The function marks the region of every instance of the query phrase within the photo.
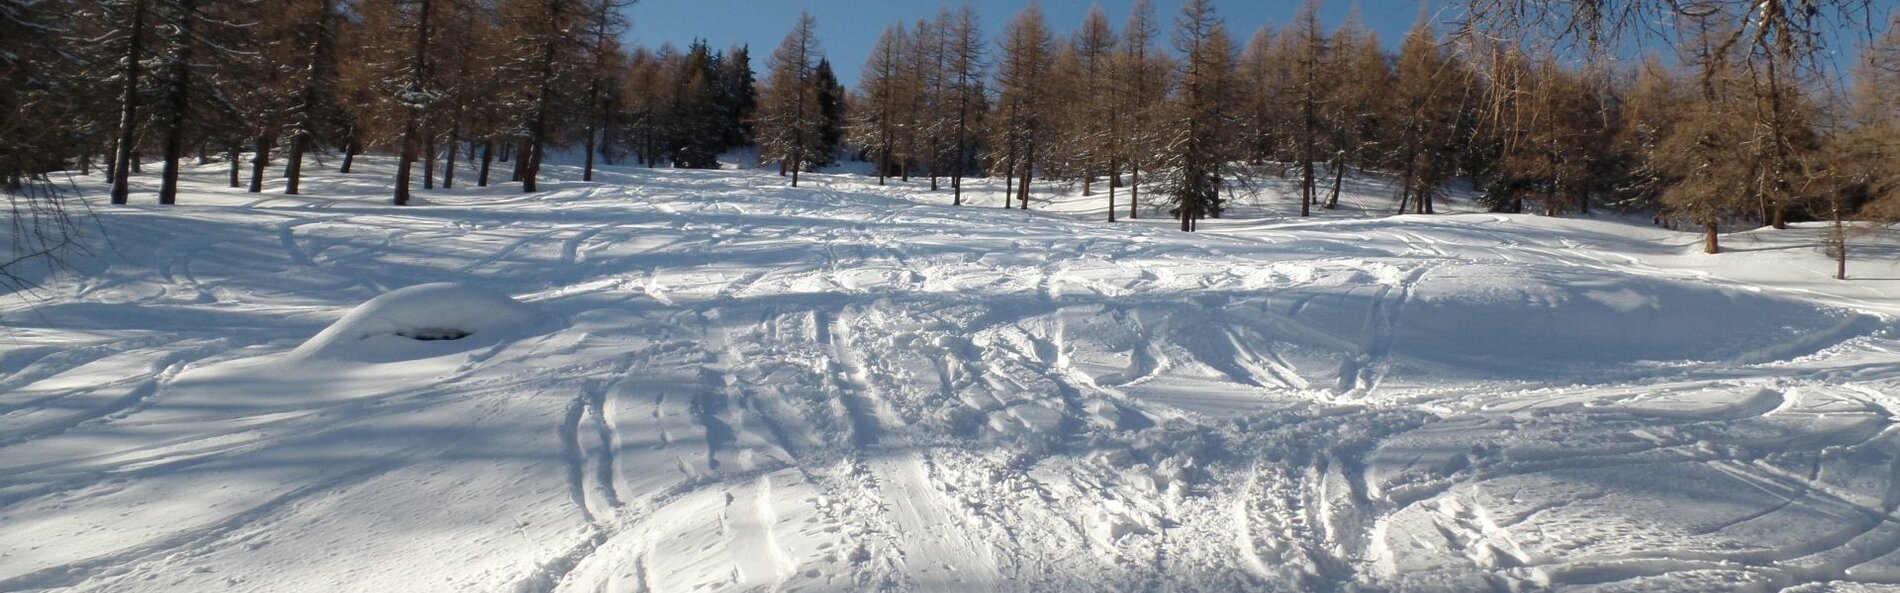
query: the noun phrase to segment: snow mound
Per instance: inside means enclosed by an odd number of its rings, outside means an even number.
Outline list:
[[[1465,370],[1506,375],[1547,373],[1554,368],[1590,368],[1633,363],[1707,361],[1766,362],[1809,354],[1873,327],[1873,317],[1750,291],[1727,289],[1710,285],[1592,270],[1492,264],[1441,266],[1417,278],[1395,322],[1392,349],[1396,355]]]
[[[294,350],[291,357],[306,359],[326,359],[371,362],[387,362],[436,356],[466,349],[470,346],[489,343],[533,322],[537,317],[535,310],[505,295],[490,290],[458,283],[430,283],[394,290],[366,301]]]

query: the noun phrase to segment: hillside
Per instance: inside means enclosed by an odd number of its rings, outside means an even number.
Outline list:
[[[997,208],[997,186],[974,181],[964,207],[917,181],[881,187],[861,175],[811,175],[795,190],[768,172],[609,168],[589,184],[559,166],[537,194],[506,187],[419,192],[416,207],[386,206],[390,162],[371,159],[360,174],[313,173],[301,198],[225,190],[218,167],[188,172],[180,206],[94,207],[110,244],[0,308],[0,591],[1046,591],[1899,590],[1900,542],[1900,437],[1892,418],[1900,399],[1900,234],[1860,235],[1848,282],[1831,280],[1817,225],[1729,234],[1727,254],[1701,255],[1697,237],[1611,217],[1566,219],[1467,212],[1395,216],[1379,181],[1355,178],[1342,210],[1294,219],[1284,183],[1270,180],[1199,234],[1178,233],[1160,211],[1111,225],[1099,221],[1106,197],[1044,192],[1031,212]]]

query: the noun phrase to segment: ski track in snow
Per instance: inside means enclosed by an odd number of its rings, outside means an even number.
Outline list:
[[[1695,255],[1695,237],[1621,222],[1464,213],[1380,218],[1389,198],[1365,192],[1310,220],[1283,217],[1289,193],[1273,179],[1195,236],[1176,233],[1150,203],[1139,222],[1099,224],[1101,198],[1039,192],[1032,213],[995,208],[996,186],[968,179],[963,208],[925,184],[816,174],[795,190],[763,171],[694,172],[607,167],[589,184],[561,166],[537,195],[496,188],[421,193],[415,208],[382,206],[389,162],[364,156],[362,175],[313,174],[313,196],[260,198],[223,189],[215,167],[188,173],[183,207],[101,209],[100,224],[127,250],[82,259],[36,296],[0,304],[0,591],[141,591],[464,590],[497,591],[1087,591],[1852,590],[1900,583],[1900,434],[1892,415],[1900,385],[1900,280],[1823,281],[1820,254],[1785,246],[1817,238],[1819,227],[1734,234],[1720,259]],[[517,333],[398,345],[391,360],[294,362],[292,349],[354,305],[393,288],[446,280],[513,294],[543,317]],[[1868,278],[1900,278],[1900,264],[1855,262]],[[1900,238],[1884,233],[1861,251],[1891,254]]]

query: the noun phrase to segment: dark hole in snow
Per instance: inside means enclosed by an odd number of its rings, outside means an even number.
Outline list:
[[[454,328],[416,328],[396,331],[397,335],[419,341],[435,341],[460,339],[472,334],[472,332]]]

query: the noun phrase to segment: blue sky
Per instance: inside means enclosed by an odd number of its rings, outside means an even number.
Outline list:
[[[626,38],[652,47],[668,41],[683,48],[695,38],[705,38],[718,49],[735,44],[751,44],[755,70],[763,71],[764,60],[782,39],[800,11],[810,11],[817,21],[821,46],[845,84],[852,86],[879,33],[889,24],[933,17],[941,6],[957,6],[962,2],[857,0],[641,0],[627,12],[633,24]],[[1216,0],[1216,7],[1241,43],[1260,25],[1268,24],[1278,28],[1289,22],[1300,5],[1300,0]],[[1421,15],[1421,0],[1359,0],[1360,19],[1390,45],[1394,43]],[[1091,5],[1101,5],[1118,31],[1135,0],[1041,0],[1042,11],[1054,31],[1065,34],[1078,26]],[[992,41],[1004,24],[1028,3],[1022,0],[972,0]],[[1322,2],[1320,16],[1329,28],[1343,22],[1354,8],[1354,2]],[[1150,0],[1165,31],[1169,30],[1182,0]],[[1461,1],[1443,2],[1423,0],[1424,9],[1442,21],[1456,16],[1438,7],[1462,5]]]
[[[873,0],[641,0],[627,11],[632,25],[626,36],[632,42],[656,47],[666,41],[683,48],[695,38],[706,38],[716,49],[744,43],[753,47],[754,68],[763,77],[765,59],[784,36],[800,11],[810,11],[816,19],[823,52],[830,58],[843,84],[855,86],[858,74],[879,33],[889,24],[933,17],[941,6],[961,5],[961,0],[927,1]],[[1395,47],[1405,31],[1423,15],[1448,30],[1465,0],[1321,0],[1320,17],[1328,29],[1342,23],[1356,8],[1363,23],[1378,34],[1389,49]],[[1303,0],[1215,0],[1216,7],[1241,44],[1262,24],[1280,28],[1290,21]],[[1052,29],[1063,35],[1075,28],[1092,5],[1101,5],[1118,31],[1135,0],[1041,0],[1042,10]],[[1027,0],[972,0],[992,41],[1010,18],[1027,5]],[[1847,26],[1853,31],[1836,31],[1833,40],[1836,65],[1844,67],[1857,52],[1854,45],[1866,39],[1867,31]],[[1151,0],[1166,35],[1182,0]],[[1900,0],[1872,0],[1870,17],[1882,24]]]

